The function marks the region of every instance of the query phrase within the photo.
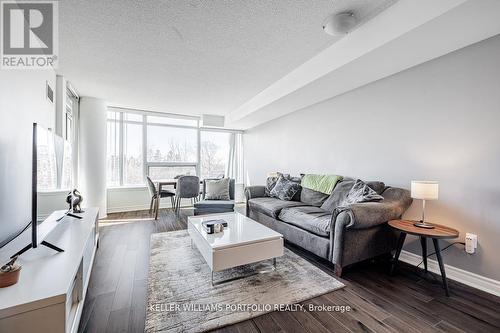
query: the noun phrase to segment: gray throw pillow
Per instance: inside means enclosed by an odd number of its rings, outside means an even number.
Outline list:
[[[210,179],[205,180],[205,200],[230,200],[230,195],[229,191],[230,179],[228,178],[223,178],[216,180],[215,179],[209,180]]]
[[[280,199],[280,200],[289,201],[299,192],[301,188],[300,184],[296,182],[291,180],[287,177],[281,175],[273,188],[270,193],[270,196]]]
[[[294,177],[289,174],[285,174],[278,172],[276,172],[276,176],[269,177],[266,179],[265,196],[271,197],[271,192],[274,187],[276,184],[280,176],[282,176],[287,180],[298,183],[299,185],[301,182],[301,178],[303,177]],[[297,201],[300,201],[300,189],[295,195],[293,199]]]
[[[277,171],[277,176],[269,177],[267,177],[266,182],[265,192],[265,196],[271,197],[271,192],[279,178],[282,174],[278,172]]]
[[[308,205],[319,207],[325,202],[325,201],[330,196],[321,192],[315,191],[311,189],[303,187],[300,194],[300,201]]]
[[[344,179],[337,183],[331,194],[325,202],[321,205],[321,209],[333,212],[334,209],[338,207],[344,202],[353,186],[355,185],[356,181],[355,179],[344,177]],[[385,185],[383,182],[375,181],[370,181],[365,183],[372,189],[379,194],[382,194],[385,189]]]
[[[344,200],[339,206],[342,207],[346,207],[352,204],[366,202],[380,201],[385,199],[370,187],[361,180],[358,179],[350,190],[347,196]]]
[[[384,192],[385,188],[385,183],[380,181],[366,181],[365,184],[369,186],[372,189],[378,194],[382,194]]]

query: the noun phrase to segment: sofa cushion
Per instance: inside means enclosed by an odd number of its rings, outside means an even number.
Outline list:
[[[304,205],[303,203],[296,201],[285,201],[274,198],[268,197],[258,197],[260,198],[255,198],[248,200],[248,204],[251,210],[252,209],[274,218],[277,218],[282,209],[288,207],[294,207]]]
[[[332,213],[324,210],[318,207],[310,206],[302,206],[300,207],[291,207],[282,209],[279,218],[283,222],[294,225],[302,229],[320,236],[326,237],[330,235],[330,229]]]
[[[356,180],[351,178],[345,178],[337,184],[328,198],[321,206],[321,208],[330,212],[333,212],[333,210],[341,205],[345,200],[354,184],[355,184]],[[383,192],[385,188],[385,184],[382,182],[374,181],[370,181],[365,183],[379,194]]]
[[[221,179],[209,179],[205,180],[205,200],[230,200],[230,193],[229,189],[230,179],[228,178],[223,178]]]
[[[270,197],[271,195],[270,193],[276,184],[280,175],[282,175],[281,173],[277,172],[276,175],[268,177],[267,178],[266,180],[265,195],[266,196]]]
[[[342,207],[348,206],[355,203],[369,202],[380,201],[384,199],[383,197],[365,183],[358,179],[355,183],[353,187],[352,187],[344,201],[339,205]]]
[[[300,185],[302,177],[302,175],[298,177],[292,176],[289,174],[284,174],[276,171],[275,175],[267,177],[266,181],[265,192],[265,196],[270,197],[272,197],[271,192],[273,188],[274,188],[280,177],[281,176],[285,179],[291,181]],[[300,201],[300,196],[302,187],[299,187],[299,189],[292,198],[291,200],[296,201]]]
[[[384,191],[386,187],[384,182],[378,181],[368,181],[364,183],[369,186],[372,189],[378,194],[381,195]]]
[[[329,196],[329,195],[304,187],[302,187],[302,189],[300,197],[300,201],[308,205],[319,207],[324,203]]]
[[[234,200],[204,200],[194,203],[194,207],[197,208],[225,208],[232,209],[234,206]]]
[[[230,178],[229,185],[229,200],[234,200],[235,198],[235,180],[234,178]],[[222,178],[207,178],[205,179],[204,179],[202,187],[202,198],[205,199],[205,195],[207,191],[207,181],[212,180],[219,180]]]
[[[290,201],[300,189],[300,184],[289,179],[281,175],[273,188],[270,193],[270,196],[277,198],[281,200]]]

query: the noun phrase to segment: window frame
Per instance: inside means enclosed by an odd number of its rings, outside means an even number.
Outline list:
[[[201,173],[201,132],[215,132],[238,133],[243,134],[245,131],[233,129],[205,127],[200,126],[200,117],[150,111],[146,110],[132,109],[113,106],[108,106],[108,112],[117,112],[119,116],[114,119],[107,119],[106,122],[118,122],[119,130],[118,140],[119,168],[119,181],[117,185],[113,184],[111,185],[107,183],[107,188],[129,188],[146,187],[146,176],[149,176],[149,167],[195,167],[196,173],[199,177]],[[155,126],[175,128],[195,129],[197,134],[196,162],[148,162],[147,157],[147,134],[148,126]],[[139,185],[124,185],[124,177],[124,124],[135,124],[142,125],[142,148],[143,168],[142,172],[143,180],[143,184]],[[158,117],[183,119],[187,119],[195,121],[196,125],[191,126],[185,125],[165,124],[152,122],[148,123],[147,119],[148,115]],[[124,113],[138,114],[142,116],[142,121],[125,120]]]
[[[63,138],[67,141],[73,144],[75,140],[75,125],[74,123],[76,115],[78,111],[77,109],[79,106],[79,97],[67,82],[66,92],[66,96],[64,104],[64,120],[63,129],[64,133],[62,133]]]
[[[118,184],[111,184],[107,183],[107,188],[119,188],[142,187],[146,187],[146,176],[148,176],[150,167],[194,167],[197,175],[200,175],[201,147],[201,131],[230,132],[243,133],[243,131],[237,130],[210,128],[200,127],[200,117],[157,112],[119,107],[109,106],[107,112],[117,112],[118,117],[114,119],[106,119],[107,123],[112,123],[117,122],[119,134],[118,136],[119,172],[118,170],[119,178]],[[197,141],[196,154],[196,162],[148,162],[147,158],[147,136],[148,126],[152,126],[176,128],[192,129],[196,130]],[[143,178],[143,184],[139,185],[128,185],[124,184],[124,139],[124,124],[138,124],[142,125],[142,148],[143,168],[142,172]],[[194,126],[155,123],[157,122],[148,123],[147,118],[148,114],[150,116],[183,119],[189,119],[195,122]],[[142,121],[125,120],[124,113],[130,113],[142,115]]]
[[[198,176],[200,173],[200,137],[199,122],[199,118],[194,118],[197,122],[197,126],[176,125],[155,123],[147,123],[147,115],[144,115],[143,120],[145,124],[143,135],[143,152],[146,152],[143,157],[144,164],[145,168],[144,172],[144,182],[147,174],[149,177],[149,167],[195,167],[196,173]],[[147,134],[148,126],[164,127],[175,128],[188,129],[192,129],[196,130],[197,141],[196,156],[196,162],[149,162],[147,159]],[[172,118],[168,116],[164,118]],[[158,114],[153,115],[158,117]]]

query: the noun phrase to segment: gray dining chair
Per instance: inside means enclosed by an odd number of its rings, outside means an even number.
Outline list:
[[[155,216],[155,220],[157,220],[160,200],[161,198],[170,197],[171,201],[172,207],[174,207],[174,198],[175,194],[174,192],[167,189],[157,189],[153,182],[149,176],[147,176],[147,182],[148,188],[151,198],[149,213],[152,214],[153,212]]]
[[[198,198],[200,191],[200,182],[199,177],[186,175],[187,176],[182,176],[177,180],[176,191],[175,205],[175,209],[178,213],[180,210],[181,199],[191,199],[191,201],[195,200]]]

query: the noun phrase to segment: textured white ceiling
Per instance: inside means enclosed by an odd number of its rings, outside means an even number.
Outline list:
[[[186,114],[216,113],[225,114],[235,109],[292,70],[335,42],[336,38],[325,34],[320,27],[324,18],[332,13],[347,10],[354,10],[364,23],[398,0],[249,0],[231,1],[171,0],[167,1],[93,0],[63,0],[59,7],[60,61],[59,72],[72,82],[81,95],[100,97],[115,105]]]

